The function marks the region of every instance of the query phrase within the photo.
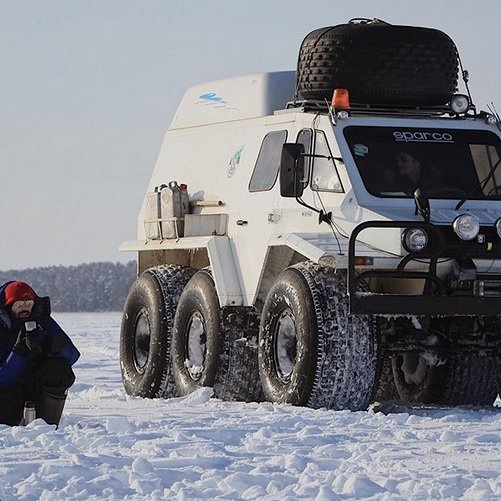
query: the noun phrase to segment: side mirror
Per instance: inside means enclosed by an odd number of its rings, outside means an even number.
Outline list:
[[[430,219],[430,207],[429,200],[424,192],[418,187],[414,193],[414,197],[416,208],[416,214],[420,214],[423,218],[426,223],[428,223]]]
[[[296,143],[283,143],[280,165],[280,192],[282,197],[292,197],[296,198],[302,196],[304,189],[303,181],[305,172],[304,165],[304,156],[305,150],[304,145]]]

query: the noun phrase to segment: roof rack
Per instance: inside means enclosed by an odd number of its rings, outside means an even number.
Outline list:
[[[349,115],[371,115],[399,117],[437,117],[458,118],[447,106],[428,106],[424,107],[418,106],[377,106],[365,104],[350,103]],[[325,100],[303,100],[299,101],[287,102],[287,109],[293,108],[300,109],[305,112],[312,111],[328,113],[330,110],[330,104]],[[471,107],[462,117],[472,117],[476,116],[475,107]],[[468,111],[473,111],[473,115],[468,115]]]

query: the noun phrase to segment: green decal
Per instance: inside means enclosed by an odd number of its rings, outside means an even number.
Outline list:
[[[231,158],[228,165],[227,176],[229,178],[231,178],[235,173],[241,158],[241,155],[244,149],[244,145],[241,145],[236,149]]]

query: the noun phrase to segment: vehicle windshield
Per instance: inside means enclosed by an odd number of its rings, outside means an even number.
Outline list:
[[[501,145],[499,137],[487,131],[444,129],[431,129],[376,127],[359,127],[352,126],[345,128],[344,133],[366,189],[372,194],[378,197],[411,197],[418,186],[429,198],[464,199],[501,199],[501,193]]]

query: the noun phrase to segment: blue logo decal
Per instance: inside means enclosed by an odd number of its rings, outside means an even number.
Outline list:
[[[226,101],[220,96],[219,96],[214,92],[207,92],[207,93],[200,95],[199,98],[203,100],[205,102],[209,104],[226,104]]]

